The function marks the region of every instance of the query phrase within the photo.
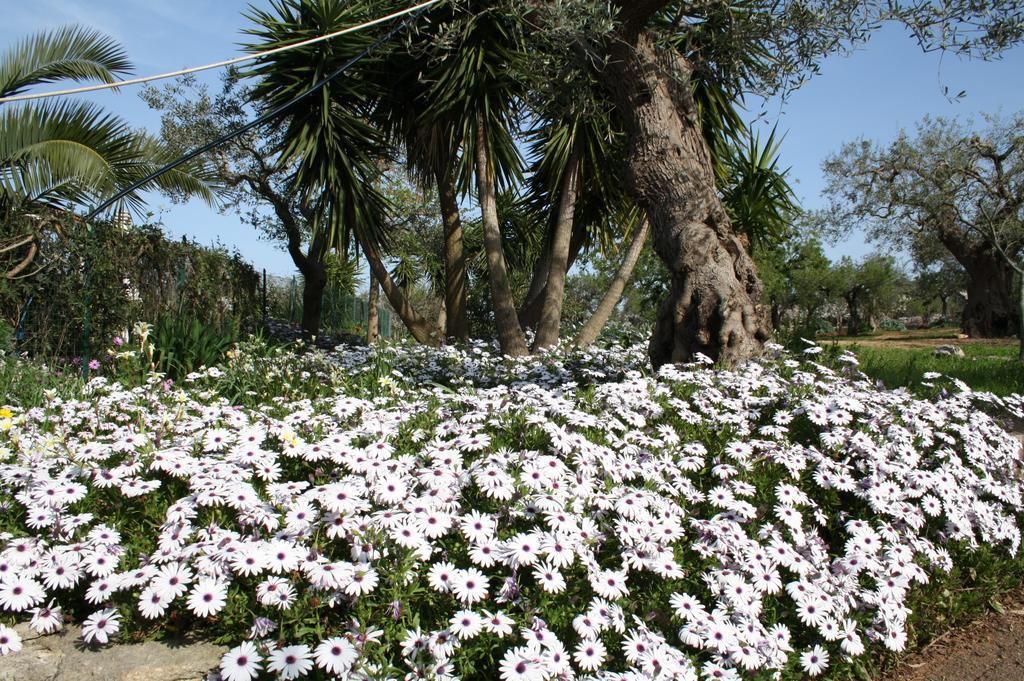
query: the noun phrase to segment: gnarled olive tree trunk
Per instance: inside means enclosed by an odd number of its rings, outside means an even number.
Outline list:
[[[963,260],[968,275],[967,298],[962,315],[961,323],[962,331],[972,337],[988,338],[993,337],[1004,337],[1013,335],[1018,327],[1019,319],[1013,301],[1013,287],[1014,271],[998,254],[986,249],[972,254]]]
[[[641,28],[621,35],[622,39],[611,43],[605,81],[624,119],[629,138],[628,177],[634,198],[650,219],[654,250],[668,267],[672,278],[669,296],[662,304],[648,349],[653,366],[690,360],[699,352],[730,365],[758,354],[769,335],[759,305],[762,288],[754,263],[737,237],[717,193],[709,152],[702,136],[696,106],[689,89],[690,66],[677,52],[657,50],[652,36]]]
[[[943,223],[936,229],[939,240],[964,268],[968,277],[967,297],[961,318],[962,331],[972,337],[1000,337],[1012,335],[1017,327],[1018,322],[1013,303],[1013,270],[999,253],[989,245],[973,241],[958,229]]]

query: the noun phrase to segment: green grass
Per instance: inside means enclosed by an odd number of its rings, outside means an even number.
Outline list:
[[[46,392],[51,390],[63,397],[75,397],[79,395],[84,384],[77,371],[61,372],[45,368],[31,361],[0,355],[0,406],[9,405],[27,409],[41,406],[46,403]]]
[[[920,388],[925,372],[936,372],[962,380],[975,390],[989,391],[998,395],[1024,392],[1024,364],[1017,359],[1018,348],[1014,346],[972,345],[961,345],[966,357],[934,357],[932,348],[868,347],[853,345],[847,347],[854,351],[861,363],[861,368],[864,373],[889,387],[906,386],[912,389]]]

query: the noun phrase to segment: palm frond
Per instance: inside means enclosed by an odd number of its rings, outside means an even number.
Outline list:
[[[61,80],[113,82],[121,75],[129,73],[132,68],[122,47],[111,38],[93,29],[77,26],[68,26],[50,31],[42,31],[26,38],[9,48],[0,58],[0,96],[10,96],[18,94],[32,86]]]

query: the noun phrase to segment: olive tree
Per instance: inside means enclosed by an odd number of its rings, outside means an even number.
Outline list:
[[[890,145],[861,140],[849,143],[823,163],[828,183],[826,193],[831,199],[825,218],[833,232],[846,233],[855,228],[863,228],[872,240],[914,253],[932,254],[938,243],[967,271],[967,298],[961,321],[964,332],[977,337],[1007,336],[1016,330],[1020,316],[1014,305],[1013,282],[1019,255],[1024,247],[1017,235],[1024,198],[1024,114],[1005,121],[990,117],[983,129],[962,121],[940,118],[924,118],[913,135],[903,131]]]
[[[990,58],[1020,40],[1024,31],[1017,0],[964,0],[895,2],[876,0],[754,0],[714,3],[661,0],[568,0],[561,2],[506,0],[525,14],[538,32],[561,34],[563,50],[589,62],[622,119],[628,140],[627,182],[634,200],[649,216],[653,247],[671,272],[671,290],[661,309],[650,344],[650,356],[654,366],[690,358],[697,351],[726,362],[737,362],[758,352],[769,333],[760,307],[762,287],[754,264],[735,231],[716,188],[712,160],[700,126],[699,108],[690,83],[703,73],[735,95],[785,93],[816,72],[823,58],[864,43],[873,31],[890,20],[908,26],[922,48]]]

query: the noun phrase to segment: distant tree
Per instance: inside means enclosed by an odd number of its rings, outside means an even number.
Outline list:
[[[768,306],[773,328],[778,332],[783,326],[787,314],[792,316],[796,333],[813,335],[820,325],[818,321],[826,307],[835,302],[838,294],[832,264],[824,253],[819,239],[798,228],[787,231],[787,237],[774,245],[762,244],[754,248],[754,255],[765,289],[765,302]]]
[[[328,255],[340,245],[339,234],[332,234],[324,208],[308,197],[292,191],[291,177],[295,170],[294,164],[280,164],[276,157],[282,140],[279,132],[266,127],[256,129],[217,148],[213,153],[214,167],[225,189],[221,212],[234,212],[268,238],[284,245],[303,281],[301,327],[308,337],[320,334],[324,292],[329,282]],[[209,87],[189,75],[162,87],[145,86],[139,95],[149,107],[161,113],[161,135],[166,144],[180,153],[207,143],[244,124],[254,113],[249,101],[253,92],[234,71],[222,77],[220,92],[211,93]]]
[[[846,145],[823,164],[829,183],[825,193],[833,198],[826,218],[840,234],[862,226],[873,241],[886,243],[909,252],[939,243],[963,266],[967,276],[967,298],[961,322],[965,334],[982,337],[1012,335],[1020,316],[1013,303],[1014,264],[1022,250],[1022,243],[1013,236],[1024,204],[1024,113],[1004,122],[990,116],[985,129],[978,131],[973,125],[941,118],[924,118],[914,136],[903,133],[887,147],[863,140]]]
[[[966,289],[968,282],[965,269],[947,253],[944,257],[927,262],[920,262],[915,258],[914,266],[913,287],[915,297],[926,306],[933,302],[937,302],[939,306],[938,312],[943,320],[948,322],[951,318],[951,301],[957,300]]]
[[[867,256],[858,263],[845,256],[836,264],[833,274],[835,289],[846,303],[847,309],[847,334],[853,336],[877,329],[882,315],[892,311],[898,304],[900,294],[906,284],[906,278],[892,257],[875,253]]]

